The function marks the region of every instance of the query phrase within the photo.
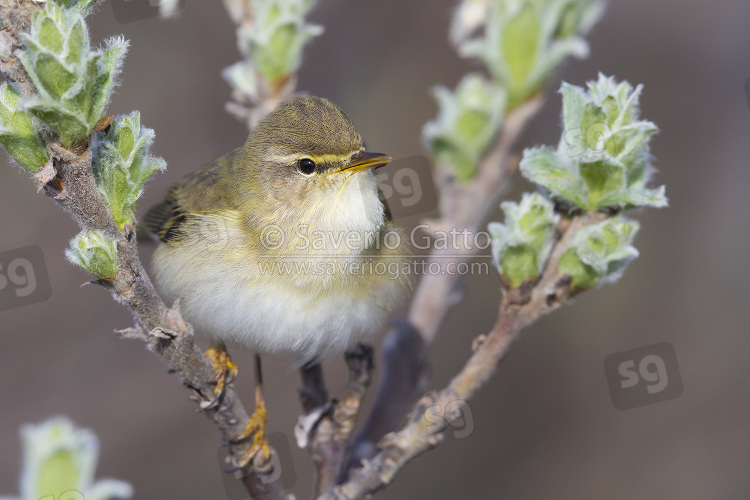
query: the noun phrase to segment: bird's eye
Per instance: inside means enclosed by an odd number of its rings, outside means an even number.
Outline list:
[[[310,175],[315,172],[316,166],[315,162],[308,158],[303,158],[298,161],[297,167],[300,172],[306,175]]]

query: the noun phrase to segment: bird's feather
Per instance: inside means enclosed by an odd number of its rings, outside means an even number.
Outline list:
[[[238,149],[217,159],[180,180],[168,191],[164,200],[150,209],[144,216],[141,222],[141,227],[158,238],[162,242],[170,244],[178,244],[184,235],[181,228],[190,218],[208,211],[215,211],[222,208],[226,204],[225,197],[221,197],[219,184],[223,173],[230,168],[231,164],[239,150]]]

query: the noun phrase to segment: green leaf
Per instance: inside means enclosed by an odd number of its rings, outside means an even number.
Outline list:
[[[72,72],[67,70],[65,66],[55,57],[48,54],[40,54],[37,59],[35,67],[39,79],[48,95],[53,98],[58,100],[76,83],[76,75]]]
[[[272,81],[287,74],[290,63],[291,56],[295,49],[295,45],[297,40],[297,30],[295,24],[285,24],[277,29],[272,35],[268,45],[259,47],[258,68],[260,72],[268,79]]]
[[[627,82],[618,83],[614,79],[600,74],[597,81],[589,82],[586,89],[564,83],[560,90],[563,100],[562,118],[565,128],[556,151],[540,148],[526,150],[520,166],[522,174],[547,190],[554,199],[568,203],[589,211],[634,208],[640,206],[662,207],[668,204],[662,187],[655,190],[647,189],[646,185],[653,170],[650,164],[650,139],[658,129],[653,123],[639,119],[638,98],[641,92],[641,86],[634,88]]]
[[[583,88],[563,82],[559,91],[562,96],[563,103],[562,108],[563,125],[566,131],[580,130],[586,103],[588,98]],[[582,130],[580,136],[583,137]]]
[[[155,171],[166,169],[166,163],[163,159],[151,156],[149,150],[155,135],[153,130],[141,126],[139,113],[135,111],[129,115],[118,116],[111,122],[109,133],[99,132],[96,154],[92,165],[98,188],[112,216],[121,229],[127,224],[134,224],[138,199],[142,196],[144,184]]]
[[[258,98],[258,77],[262,77],[272,85],[276,85],[282,82],[284,77],[298,72],[302,59],[303,49],[309,41],[323,32],[323,27],[307,23],[305,18],[317,0],[248,0],[253,9],[253,19],[249,25],[245,24],[236,31],[241,50],[247,55],[245,60],[223,70],[222,75],[236,91],[247,97],[252,102]],[[234,20],[240,25],[244,8],[237,0],[225,2]]]
[[[93,127],[101,116],[109,101],[115,82],[116,77],[120,72],[123,60],[128,48],[128,42],[119,36],[107,40],[104,51],[91,56],[88,64],[90,76],[86,86],[90,91],[89,105],[86,109],[89,122]]]
[[[132,487],[126,483],[114,480],[106,480],[94,483],[94,477],[99,445],[96,436],[89,430],[75,428],[67,418],[58,417],[38,425],[24,425],[21,430],[24,454],[20,496],[20,500],[59,500],[82,497],[88,500],[109,500],[117,498],[125,499],[132,497]]]
[[[598,201],[605,206],[619,206],[628,209],[647,206],[657,208],[666,207],[668,204],[665,194],[665,187],[661,186],[656,189],[636,189],[632,188],[623,191],[610,194]]]
[[[487,3],[488,12],[475,9],[484,15],[484,21],[471,21],[470,29],[474,31],[479,24],[484,24],[484,33],[470,40],[462,27],[461,36],[455,37],[460,54],[465,57],[477,57],[483,61],[497,83],[509,92],[508,108],[511,109],[521,104],[543,87],[560,63],[568,56],[585,57],[588,53],[588,46],[582,37],[599,17],[604,2],[600,0],[503,0]],[[469,9],[459,8],[455,16],[463,16]],[[453,20],[461,26],[466,23],[460,20]]]
[[[241,61],[222,70],[222,77],[235,89],[245,95],[250,97],[251,99],[258,95],[258,83],[254,67],[246,61]]]
[[[604,160],[591,162],[584,162],[580,164],[579,169],[580,174],[588,190],[589,196],[588,205],[592,206],[597,206],[601,198],[612,192],[618,192],[623,188],[624,184],[623,168],[612,161]]]
[[[63,45],[64,41],[63,37],[58,28],[53,20],[49,18],[44,18],[40,24],[38,38],[40,45],[52,51],[59,52]]]
[[[65,253],[67,259],[71,262],[81,267],[105,282],[110,282],[114,281],[119,266],[119,262],[115,240],[106,236],[101,231],[87,231],[78,234],[70,243],[70,247]]]
[[[40,468],[38,482],[39,485],[38,490],[40,497],[51,496],[55,498],[66,492],[76,489],[80,481],[74,455],[69,450],[60,450],[55,452],[44,462]]]
[[[644,121],[640,121],[627,125],[621,126],[613,133],[612,148],[608,148],[608,153],[619,161],[630,166],[630,170],[640,167],[639,163],[645,163],[643,159],[648,157],[642,153],[648,151],[650,138],[659,130],[652,122]],[[640,176],[635,177],[629,175],[630,185],[642,181]]]
[[[480,162],[498,132],[503,119],[506,99],[506,93],[489,82],[480,74],[468,74],[462,79],[454,93],[442,86],[434,88],[434,95],[438,103],[439,111],[436,119],[426,124],[423,129],[423,141],[437,162],[452,166],[459,180],[465,181],[473,177]]]
[[[91,9],[102,0],[52,0],[58,5],[68,10],[80,12],[81,14],[85,16],[90,13]]]
[[[525,281],[535,278],[539,273],[539,269],[534,249],[527,245],[517,245],[515,246],[509,246],[499,257],[499,268],[505,269],[505,275],[508,279],[513,287],[518,287]]]
[[[49,161],[49,155],[45,142],[29,114],[18,109],[21,102],[21,96],[13,87],[4,81],[0,86],[0,142],[13,160],[25,169],[33,173],[37,171],[39,167]]]
[[[493,222],[487,226],[491,237],[493,260],[501,275],[505,277],[512,287],[519,287],[524,281],[533,281],[542,271],[551,251],[554,240],[555,230],[559,218],[554,212],[553,204],[540,195],[525,193],[520,204],[505,201],[501,206],[505,214],[505,224]]]
[[[536,63],[539,56],[541,32],[540,20],[537,11],[532,3],[525,3],[514,16],[508,20],[502,35],[502,52],[510,74],[511,88],[516,89],[525,87],[526,79]]]
[[[583,180],[573,172],[573,167],[564,157],[547,148],[532,148],[524,151],[520,166],[520,170],[525,177],[545,188],[553,199],[559,199],[568,200],[579,206],[586,205],[587,201],[583,196],[585,188]]]
[[[54,101],[48,100],[43,101],[36,98],[31,98],[25,105],[29,112],[46,124],[49,128],[57,133],[62,144],[66,147],[88,135],[89,127],[87,123],[82,120],[80,116],[73,113],[59,103]]]
[[[76,64],[86,56],[89,49],[89,44],[88,35],[85,24],[82,20],[80,20],[74,24],[65,43],[66,48],[68,53],[64,60],[69,64]]]
[[[39,144],[34,141],[30,141],[25,138],[2,132],[0,132],[0,143],[6,150],[13,160],[30,172],[34,173],[49,160],[47,151]]]
[[[253,5],[254,16],[252,25],[244,27],[237,32],[240,43],[246,46],[254,68],[269,81],[273,82],[284,76],[297,72],[301,63],[302,50],[309,40],[323,32],[323,27],[307,24],[305,18],[314,3],[308,0],[254,0]]]
[[[585,289],[599,283],[613,282],[620,277],[629,263],[638,256],[638,251],[631,245],[640,225],[635,221],[622,217],[615,217],[600,223],[586,227],[575,236],[569,248],[565,251],[558,264],[559,273],[571,275],[573,287]]]
[[[482,134],[489,124],[490,120],[487,114],[476,109],[469,109],[465,110],[460,110],[457,118],[456,127],[457,131],[464,137],[475,137]]]
[[[109,40],[103,50],[92,50],[83,16],[97,2],[89,1],[80,1],[69,7],[65,3],[48,1],[42,9],[34,12],[29,33],[22,35],[26,48],[19,53],[20,60],[39,94],[23,105],[51,129],[66,147],[75,142],[86,138],[93,130],[109,100],[116,77],[119,72],[128,44],[120,38]]]
[[[559,273],[571,275],[572,280],[571,284],[576,288],[585,289],[592,287],[597,283],[600,277],[592,267],[584,263],[578,256],[576,249],[570,248],[564,252],[559,261],[558,266]]]
[[[581,23],[582,17],[579,6],[576,2],[569,2],[564,8],[559,20],[559,24],[556,33],[557,37],[564,39],[573,36],[577,33]]]
[[[87,16],[92,11],[93,7],[97,5],[101,0],[72,0],[70,3],[69,9],[78,10],[83,16]]]

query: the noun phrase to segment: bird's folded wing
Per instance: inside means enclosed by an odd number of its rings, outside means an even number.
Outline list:
[[[222,177],[231,166],[233,159],[240,150],[238,149],[219,158],[177,182],[168,192],[164,200],[150,209],[142,218],[139,227],[158,238],[162,242],[177,245],[184,235],[184,224],[189,218],[221,209],[224,203],[217,188]]]

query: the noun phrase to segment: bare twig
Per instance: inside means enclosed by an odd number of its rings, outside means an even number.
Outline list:
[[[262,118],[268,114],[280,103],[294,94],[297,83],[297,75],[290,75],[275,82],[269,82],[262,75],[257,74],[258,95],[252,99],[238,89],[233,89],[231,93],[232,100],[225,104],[226,111],[247,124],[248,129],[252,130]]]
[[[286,75],[274,81],[270,81],[254,68],[249,48],[241,42],[243,38],[239,33],[241,29],[253,29],[254,14],[250,0],[224,0],[225,6],[236,26],[238,31],[238,48],[246,63],[245,70],[253,72],[252,78],[256,85],[256,95],[250,95],[238,88],[233,88],[231,94],[232,100],[226,103],[225,110],[246,124],[251,131],[259,121],[270,112],[281,102],[294,94],[297,83],[297,78],[295,74]]]
[[[556,245],[542,275],[534,286],[503,294],[497,321],[492,330],[476,344],[476,350],[460,372],[443,390],[426,394],[418,401],[410,415],[407,424],[398,432],[385,435],[377,444],[378,453],[370,459],[364,461],[361,468],[350,473],[350,479],[331,492],[320,496],[319,500],[359,499],[376,492],[390,483],[397,472],[407,463],[420,454],[438,445],[444,438],[443,433],[450,422],[461,415],[445,414],[443,420],[437,424],[424,416],[430,408],[444,408],[456,401],[465,401],[474,395],[487,381],[494,372],[497,366],[507,355],[511,346],[525,328],[542,316],[560,307],[571,295],[570,276],[558,274],[558,261],[574,236],[587,225],[602,221],[604,214],[586,214],[560,224],[563,235]]]
[[[313,399],[307,396],[314,394],[320,396],[326,393],[323,385],[322,372],[306,367],[302,370],[303,386],[301,393],[303,405],[307,413],[301,417],[297,428],[298,444],[309,449],[316,468],[316,479],[314,487],[314,497],[331,492],[337,483],[346,455],[349,440],[357,418],[362,400],[370,383],[373,369],[373,348],[359,343],[355,348],[348,351],[345,356],[349,374],[347,386],[343,399],[321,402],[319,398],[314,401],[320,404],[316,408],[311,406]]]
[[[360,458],[373,456],[377,452],[376,443],[385,434],[395,429],[414,403],[415,395],[424,393],[428,387],[430,367],[426,354],[427,350],[423,340],[412,324],[404,319],[394,319],[391,331],[384,341],[382,355],[384,366],[380,371],[381,375],[373,410],[369,414],[349,453],[348,465],[342,471],[341,481],[346,480],[349,468],[353,466],[359,466]]]
[[[386,345],[412,346],[408,349],[384,349],[385,366],[394,367],[401,366],[413,370],[407,378],[395,377],[386,371],[382,375],[375,404],[362,430],[357,437],[348,467],[356,467],[361,460],[371,457],[376,450],[375,444],[382,435],[397,428],[406,410],[424,389],[429,377],[427,353],[447,313],[456,302],[454,292],[460,277],[449,273],[424,274],[417,286],[406,321],[397,322],[387,336]],[[505,119],[502,130],[494,146],[479,165],[476,177],[467,183],[457,180],[451,167],[438,164],[436,171],[436,183],[440,198],[440,218],[430,225],[437,228],[452,228],[474,232],[478,230],[488,214],[492,212],[518,166],[518,158],[512,154],[513,147],[528,123],[539,110],[545,99],[539,94],[511,112]],[[477,249],[461,246],[432,250],[428,265],[435,263],[444,268],[448,262],[468,262],[475,254]],[[416,340],[415,335],[419,336],[421,342]]]

